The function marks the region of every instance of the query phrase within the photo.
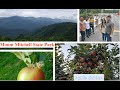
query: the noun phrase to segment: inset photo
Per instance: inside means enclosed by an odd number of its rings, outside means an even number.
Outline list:
[[[58,80],[71,80],[75,81],[75,77],[77,73],[77,78],[82,79],[83,82],[86,79],[89,81],[90,78],[93,79],[94,79],[98,76],[97,75],[102,75],[103,80],[119,80],[119,67],[120,51],[119,53],[120,48],[120,44],[118,43],[111,43],[107,44],[95,43],[88,44],[70,43],[63,44],[57,43],[55,49],[56,47],[55,60],[55,79]],[[87,79],[87,75],[96,75],[97,76],[92,77],[92,76],[88,79]],[[84,77],[78,77],[79,75],[83,75],[84,73]],[[98,78],[96,79],[102,79],[100,78],[102,77]]]
[[[83,41],[90,42],[94,41],[98,42],[96,41],[105,42],[118,41],[120,40],[119,36],[120,38],[120,27],[119,23],[120,19],[119,13],[119,9],[80,9],[80,16],[79,18],[80,22],[79,26],[80,26],[79,30],[80,32],[79,39],[80,37],[80,42],[85,42]]]
[[[0,9],[0,41],[77,41],[77,9]]]
[[[15,80],[20,81],[26,81],[43,80],[51,80],[52,82],[53,78],[53,52],[33,52],[25,51],[21,52],[17,51],[18,52],[14,51],[15,52],[11,51],[13,52],[0,52],[0,80],[3,81],[3,80],[7,81],[5,80],[14,81],[12,80],[17,81]]]

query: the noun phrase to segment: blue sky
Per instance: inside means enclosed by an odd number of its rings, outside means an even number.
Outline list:
[[[0,9],[0,17],[4,17],[17,16],[32,17],[42,17],[57,18],[65,18],[76,19],[77,17],[77,9]]]

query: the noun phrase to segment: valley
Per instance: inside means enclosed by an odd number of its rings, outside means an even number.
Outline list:
[[[77,23],[74,21],[67,19],[61,19],[55,18],[55,19],[44,17],[35,18],[33,17],[23,17],[17,16],[13,16],[11,17],[6,17],[0,18],[0,41],[76,41],[77,39]]]

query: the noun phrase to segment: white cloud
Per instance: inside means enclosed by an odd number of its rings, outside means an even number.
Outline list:
[[[32,17],[42,17],[57,18],[70,18],[74,19],[78,18],[75,16],[77,13],[77,9],[0,9],[0,17],[4,17],[17,16]]]

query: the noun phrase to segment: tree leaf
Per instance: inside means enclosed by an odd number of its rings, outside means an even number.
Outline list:
[[[16,54],[17,59],[18,57],[19,59],[24,61],[27,65],[31,64],[31,60],[29,56],[29,54],[30,54],[32,53],[24,52],[12,52],[15,56]],[[27,58],[25,57],[28,56]]]
[[[29,58],[25,58],[24,62],[27,64],[31,64],[31,59]]]
[[[24,60],[25,58],[24,54],[21,52],[12,52],[14,55],[17,55],[15,56],[21,60]]]
[[[26,56],[28,56],[32,54],[34,52],[21,52]]]
[[[44,62],[42,61],[38,61],[40,62],[36,62],[36,66],[39,68],[43,67],[44,66]]]

